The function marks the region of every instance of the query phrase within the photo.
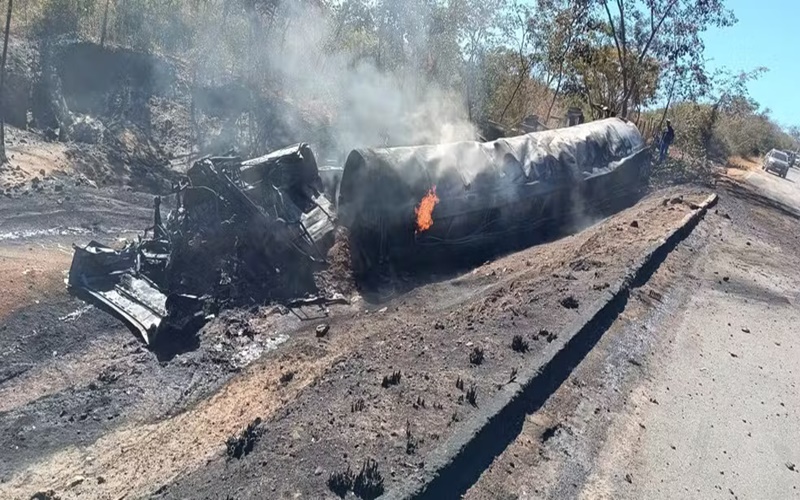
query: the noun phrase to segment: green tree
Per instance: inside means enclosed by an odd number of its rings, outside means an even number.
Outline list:
[[[732,12],[725,7],[724,0],[596,0],[595,14],[602,27],[601,33],[610,39],[614,47],[620,75],[620,89],[611,105],[621,116],[628,116],[631,100],[644,91],[643,86],[650,83],[641,75],[648,75],[648,67],[654,60],[663,66],[680,59],[695,58],[702,54],[701,35],[711,26],[728,26],[735,22]]]

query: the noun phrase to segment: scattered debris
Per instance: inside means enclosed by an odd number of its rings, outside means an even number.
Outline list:
[[[59,318],[59,321],[67,322],[71,322],[77,320],[86,313],[92,310],[94,306],[88,305],[76,310],[64,316]]]
[[[294,379],[295,373],[294,371],[288,371],[290,372],[283,373],[279,379],[281,384],[285,385],[289,383]]]
[[[556,424],[556,425],[546,428],[540,437],[540,442],[545,443],[554,437],[561,428],[561,424]]]
[[[85,481],[85,477],[81,476],[76,476],[70,483],[68,486],[69,490],[70,489],[74,488],[80,485]]]
[[[316,335],[317,338],[321,338],[326,336],[330,330],[330,325],[328,324],[321,324],[316,327],[315,331]]]
[[[548,343],[552,343],[554,341],[558,338],[558,335],[554,333],[549,332],[548,330],[543,329],[538,332],[538,337],[541,338],[545,339]]]
[[[587,272],[597,268],[605,267],[605,263],[598,261],[581,258],[575,261],[570,264],[570,268],[574,271],[579,272]]]
[[[469,356],[469,360],[471,364],[477,366],[482,364],[485,358],[484,351],[481,347],[474,347]]]
[[[44,492],[38,492],[32,495],[31,500],[60,500],[62,497],[58,496],[54,490],[49,490]]]
[[[260,428],[262,420],[258,417],[236,436],[230,437],[226,442],[227,456],[232,459],[240,459],[248,455],[253,449],[262,432]]]
[[[579,303],[577,299],[575,297],[571,295],[561,300],[560,303],[564,308],[569,309],[578,309],[579,307]]]

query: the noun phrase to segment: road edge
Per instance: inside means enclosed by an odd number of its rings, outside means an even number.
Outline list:
[[[570,324],[530,365],[520,370],[515,381],[507,384],[453,435],[425,458],[424,467],[420,472],[406,479],[396,488],[381,496],[382,500],[431,499],[459,498],[480,476],[518,434],[527,415],[542,406],[549,397],[569,376],[577,365],[593,347],[626,305],[632,290],[646,283],[666,258],[694,229],[719,199],[718,194],[712,194],[684,218],[678,227],[661,239],[614,284],[577,319]]]

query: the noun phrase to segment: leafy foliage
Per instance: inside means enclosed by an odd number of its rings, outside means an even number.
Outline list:
[[[597,118],[609,114],[639,118],[643,113],[660,129],[668,115],[674,118],[680,147],[698,155],[755,154],[777,146],[797,146],[800,131],[792,141],[756,103],[736,97],[744,95],[741,86],[757,74],[740,78],[708,73],[702,37],[709,28],[730,26],[737,21],[724,0],[296,0],[17,0],[13,33],[31,37],[78,36],[106,43],[175,56],[194,70],[194,85],[240,81],[262,93],[281,96],[298,103],[308,103],[335,128],[347,131],[340,139],[352,147],[367,144],[401,144],[462,139],[474,132],[469,129],[442,131],[442,123],[495,121],[511,129],[533,114],[548,127],[560,126],[567,106],[581,107],[586,115]],[[356,138],[348,131],[356,125],[371,134]],[[355,125],[340,121],[346,109]],[[408,123],[405,130],[395,130],[398,122]]]

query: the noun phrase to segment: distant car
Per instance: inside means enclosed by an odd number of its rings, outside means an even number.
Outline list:
[[[789,157],[785,152],[773,149],[766,156],[762,168],[767,171],[774,171],[783,178],[786,178],[790,167]]]

